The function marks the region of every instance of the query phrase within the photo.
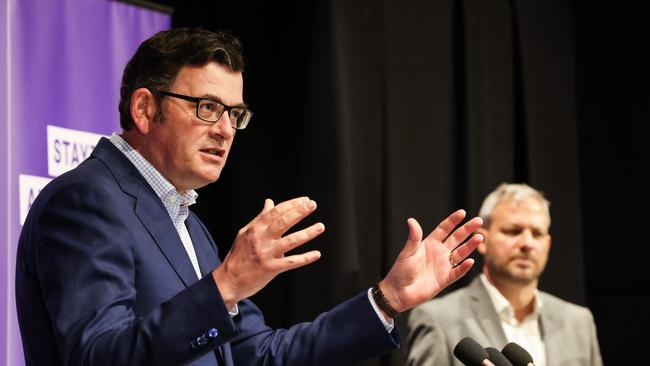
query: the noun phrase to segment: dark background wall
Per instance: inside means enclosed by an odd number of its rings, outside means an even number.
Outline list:
[[[317,264],[281,275],[254,297],[272,326],[282,327],[308,319],[372,285],[385,274],[406,239],[406,218],[415,216],[427,230],[456,208],[463,207],[476,214],[483,196],[503,181],[527,182],[545,192],[552,203],[553,243],[549,265],[540,283],[543,289],[593,309],[605,364],[622,364],[646,345],[640,331],[650,325],[647,257],[648,153],[650,94],[648,25],[639,6],[612,2],[545,0],[296,1],[159,1],[174,8],[173,26],[202,26],[213,29],[230,29],[242,37],[249,63],[245,76],[245,97],[256,113],[249,129],[239,132],[227,167],[219,182],[201,190],[196,209],[226,253],[237,231],[258,213],[266,196],[278,201],[305,194],[319,202],[318,212],[306,222],[324,221],[328,231],[300,251],[318,247],[324,256]],[[398,351],[367,364],[401,365],[403,355]]]
[[[587,305],[592,309],[596,318],[603,355],[609,364],[624,364],[630,354],[639,355],[648,346],[645,332],[650,324],[650,272],[648,268],[648,248],[644,233],[648,223],[650,150],[647,138],[650,132],[650,68],[649,25],[640,4],[608,3],[577,1],[575,19],[578,43],[576,48],[577,68],[578,143],[580,150],[581,192],[585,257]]]

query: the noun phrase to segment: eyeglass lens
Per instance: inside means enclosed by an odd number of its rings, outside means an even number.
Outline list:
[[[217,122],[222,115],[226,108],[223,104],[209,99],[202,99],[198,106],[198,115],[201,119],[212,122]],[[241,128],[245,127],[248,121],[250,112],[242,108],[232,107],[229,112],[229,116],[235,128]]]

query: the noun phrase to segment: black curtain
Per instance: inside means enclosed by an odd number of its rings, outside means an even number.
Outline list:
[[[282,274],[253,298],[264,312],[271,327],[285,327],[311,318],[372,285],[388,271],[407,237],[406,218],[415,216],[427,232],[450,212],[462,206],[475,216],[483,197],[501,182],[526,182],[543,191],[551,201],[553,246],[541,288],[568,300],[593,308],[606,363],[620,361],[631,345],[640,346],[642,340],[628,336],[649,323],[646,308],[650,305],[643,246],[648,184],[648,91],[648,26],[642,24],[639,9],[618,5],[614,13],[609,5],[584,1],[544,0],[294,1],[217,2],[213,0],[185,2],[167,0],[175,9],[173,26],[202,26],[213,29],[231,29],[242,38],[249,63],[245,76],[245,98],[256,113],[248,130],[238,132],[227,167],[218,182],[199,191],[199,202],[194,209],[213,233],[224,256],[238,230],[258,213],[266,197],[279,201],[305,194],[316,200],[320,208],[299,228],[320,220],[326,224],[326,233],[297,251],[319,248],[324,256],[314,265]],[[399,350],[367,365],[401,365],[403,354]],[[470,275],[453,288],[468,283]],[[471,274],[479,272],[480,261]]]
[[[650,199],[650,152],[648,140],[650,133],[650,70],[650,23],[643,3],[625,2],[594,2],[578,0],[575,6],[577,37],[577,94],[581,184],[585,262],[587,277],[587,302],[594,314],[605,361],[610,364],[639,364],[647,346],[646,330],[650,327],[650,273],[647,262],[648,254],[646,232]]]

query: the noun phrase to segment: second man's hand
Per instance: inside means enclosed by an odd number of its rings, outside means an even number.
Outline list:
[[[316,202],[306,197],[300,197],[280,203],[276,206],[271,199],[266,199],[263,210],[249,223],[239,231],[231,248],[223,262],[212,274],[223,299],[228,309],[232,308],[240,300],[251,296],[266,286],[274,277],[283,272],[310,264],[319,259],[322,254],[318,251],[310,251],[305,253],[285,256],[285,253],[306,243],[323,233],[325,228],[322,223],[317,223],[299,231],[283,236],[288,230],[316,210]]]

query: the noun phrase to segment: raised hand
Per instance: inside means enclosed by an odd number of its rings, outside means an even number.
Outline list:
[[[463,243],[469,235],[481,226],[482,220],[477,217],[470,220],[456,230],[456,226],[464,219],[466,214],[464,210],[458,210],[445,219],[423,240],[423,232],[418,222],[412,218],[408,219],[409,236],[404,247],[386,277],[378,285],[393,308],[399,312],[405,311],[429,299],[467,273],[473,264],[473,259],[467,257],[478,245],[483,239],[480,234],[472,236],[467,242]]]
[[[321,255],[319,251],[311,251],[300,254],[285,256],[285,253],[311,240],[324,232],[324,227],[323,223],[317,223],[305,229],[283,236],[289,229],[313,212],[316,208],[316,203],[306,197],[300,197],[274,205],[272,200],[266,198],[263,210],[249,223],[240,230],[229,252],[223,262],[213,273],[213,277],[228,308],[232,308],[237,301],[250,296],[262,289],[279,273],[309,264],[319,259]]]

